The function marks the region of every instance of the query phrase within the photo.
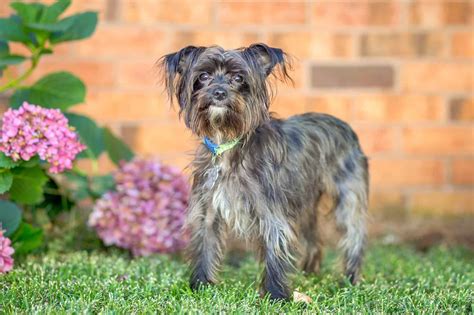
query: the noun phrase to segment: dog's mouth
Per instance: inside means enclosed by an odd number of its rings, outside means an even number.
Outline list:
[[[200,110],[205,112],[206,110],[209,114],[213,115],[216,114],[223,115],[227,113],[233,112],[237,111],[235,109],[235,105],[232,104],[228,101],[217,101],[213,100],[202,104],[199,108]]]

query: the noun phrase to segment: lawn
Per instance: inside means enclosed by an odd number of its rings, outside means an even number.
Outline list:
[[[425,253],[418,252],[407,246],[371,245],[363,271],[363,280],[357,287],[343,283],[334,252],[329,252],[324,261],[322,275],[316,276],[295,275],[294,287],[312,297],[313,301],[309,306],[299,303],[273,303],[259,298],[256,289],[256,278],[260,269],[251,256],[243,259],[238,267],[225,266],[221,275],[222,282],[199,293],[192,293],[187,286],[187,267],[181,260],[167,256],[155,256],[146,258],[132,259],[118,251],[84,251],[65,253],[50,251],[47,255],[31,256],[16,265],[12,272],[0,277],[0,313],[60,313],[83,312],[92,313],[103,312],[126,313],[179,313],[183,312],[200,313],[230,312],[235,313],[316,313],[382,312],[473,313],[474,254],[465,249],[436,247]]]

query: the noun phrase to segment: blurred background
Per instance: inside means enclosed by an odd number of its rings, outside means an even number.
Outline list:
[[[349,122],[358,133],[364,150],[370,158],[371,178],[371,211],[374,218],[373,231],[409,229],[416,232],[423,228],[426,238],[460,237],[474,242],[472,232],[474,209],[474,64],[474,1],[404,0],[392,1],[243,1],[75,0],[66,14],[87,10],[99,11],[99,25],[91,39],[57,47],[54,56],[45,56],[30,82],[51,71],[68,70],[83,79],[87,86],[87,102],[75,109],[112,128],[140,155],[160,157],[163,161],[184,168],[190,160],[197,142],[178,119],[176,109],[172,109],[166,99],[155,64],[159,57],[188,45],[217,45],[230,49],[258,42],[281,48],[294,57],[293,86],[280,85],[271,110],[281,117],[309,111],[329,113]],[[10,15],[9,1],[0,1],[0,16]],[[103,155],[101,171],[108,172],[115,166]],[[0,101],[6,109],[7,98],[4,94]],[[13,51],[20,51],[21,47],[12,46]]]

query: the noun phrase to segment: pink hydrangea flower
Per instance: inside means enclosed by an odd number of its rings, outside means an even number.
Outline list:
[[[136,256],[144,256],[154,253],[168,253],[177,251],[183,248],[187,241],[186,235],[183,231],[186,209],[188,205],[189,185],[186,179],[178,169],[163,164],[156,161],[137,158],[128,163],[123,163],[115,174],[116,191],[106,193],[102,198],[97,201],[89,218],[89,225],[95,229],[106,245],[113,245],[130,250]]]
[[[37,154],[41,159],[50,162],[49,172],[53,173],[58,173],[72,168],[72,163],[78,153],[85,149],[85,146],[78,141],[78,136],[68,124],[67,118],[63,115],[59,109],[49,109],[34,105],[24,102],[22,106],[18,109],[10,109],[4,114],[2,127],[0,135],[0,150],[16,161],[21,159],[27,161]]]
[[[13,268],[13,263],[14,261],[12,257],[14,250],[11,246],[11,242],[9,238],[8,238],[3,235],[4,230],[3,232],[0,228],[0,274],[5,273],[9,271]]]

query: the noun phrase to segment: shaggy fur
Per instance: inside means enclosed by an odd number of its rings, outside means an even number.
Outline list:
[[[163,57],[161,61],[166,77],[167,90],[171,98],[176,97],[186,124],[199,137],[208,137],[219,144],[241,137],[239,144],[213,161],[211,152],[203,145],[199,145],[193,164],[193,185],[187,221],[192,236],[188,251],[192,272],[190,284],[194,290],[203,284],[214,283],[225,252],[226,235],[232,233],[255,244],[265,266],[261,286],[261,293],[270,295],[271,299],[288,299],[291,293],[288,275],[297,264],[307,272],[318,272],[322,254],[317,224],[319,207],[322,199],[332,200],[332,211],[343,234],[341,243],[345,259],[345,273],[352,283],[357,282],[366,240],[366,220],[368,188],[368,165],[355,134],[348,124],[330,115],[311,113],[294,116],[286,120],[273,118],[269,112],[271,93],[268,77],[273,74],[283,80],[288,80],[286,55],[279,49],[260,44],[255,44],[245,48],[226,50],[220,47],[188,47]]]

